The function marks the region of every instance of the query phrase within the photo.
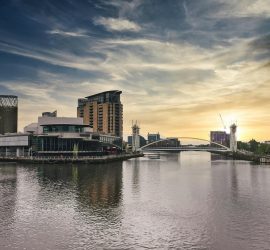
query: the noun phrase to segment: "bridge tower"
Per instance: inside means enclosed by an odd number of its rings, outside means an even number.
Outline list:
[[[237,150],[237,141],[236,134],[237,126],[234,122],[230,127],[230,149],[232,152],[236,152]]]
[[[137,120],[133,125],[133,121],[132,124],[132,151],[134,152],[138,151],[138,150],[140,147],[140,140],[139,131],[140,129],[137,123]]]

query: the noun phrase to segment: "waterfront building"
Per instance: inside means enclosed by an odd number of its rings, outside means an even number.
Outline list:
[[[158,141],[153,141],[157,143],[153,143],[152,141],[153,144],[148,147],[150,148],[169,148],[180,147],[181,144],[178,138],[176,137],[167,137],[166,139]]]
[[[83,118],[71,117],[62,117],[42,116],[38,118],[38,123],[32,123],[24,128],[24,133],[19,133],[7,134],[0,136],[0,156],[13,156],[19,157],[36,155],[34,156],[72,156],[75,154],[78,156],[82,156],[101,155],[118,152],[122,150],[122,138],[115,136],[103,134],[95,133],[91,127],[83,123]]]
[[[0,95],[0,134],[11,133],[16,133],[17,131],[18,117],[18,98],[17,96],[9,95]]]
[[[180,147],[181,144],[178,138],[176,137],[169,137],[165,138],[169,140],[167,140],[167,144],[165,144],[169,147]]]
[[[160,140],[160,136],[159,131],[158,133],[154,134],[156,133],[149,134],[151,133],[148,133],[148,138],[147,136],[148,142],[148,143],[155,142],[155,141],[159,141]]]
[[[139,137],[139,147],[145,146],[147,143],[146,139],[142,136],[140,134]],[[128,136],[128,144],[131,145],[132,145],[132,136]]]
[[[228,134],[224,131],[210,131],[210,140],[211,142],[218,143],[225,146],[229,147],[230,141],[230,135]]]
[[[121,91],[117,90],[111,90],[113,91],[108,91],[100,93],[83,98],[78,99],[77,116],[83,118],[83,122],[93,128],[93,132],[96,132],[121,137],[123,136],[123,106],[120,99]]]
[[[29,155],[30,143],[30,141],[29,134],[21,133],[8,133],[4,135],[0,135],[0,156],[8,156],[6,157],[14,156],[18,156],[16,157]]]
[[[56,132],[56,133],[61,131],[64,132],[82,132],[87,129],[87,132],[91,132],[94,130],[89,126],[84,124],[82,118],[72,117],[67,117],[47,116],[43,116],[43,115],[38,117],[38,122],[36,123],[32,123],[24,127],[24,133],[40,134],[45,133],[52,132]]]

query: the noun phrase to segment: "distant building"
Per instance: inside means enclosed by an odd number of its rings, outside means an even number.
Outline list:
[[[181,144],[178,138],[176,137],[169,137],[165,139],[169,139],[165,142],[167,142],[167,146],[172,147],[180,147]]]
[[[270,144],[270,141],[265,141],[265,144]]]
[[[9,95],[0,95],[0,134],[11,133],[15,133],[17,132],[18,120],[18,98],[17,96]]]
[[[140,134],[139,137],[139,147],[145,146],[147,143],[146,139],[142,136]],[[132,136],[128,136],[128,144],[131,145],[132,145]]]
[[[127,142],[129,145],[132,145],[132,136],[128,136],[127,139],[128,139]]]
[[[140,147],[145,146],[147,143],[146,139],[142,136],[140,134]]]
[[[171,148],[180,147],[181,144],[178,138],[176,137],[169,137],[163,140],[157,141],[156,143],[152,143],[154,144],[148,146],[148,148]]]
[[[155,142],[155,141],[159,141],[160,139],[160,134],[159,133],[155,134],[152,134],[148,133],[148,138],[147,136],[148,142],[148,143]]]
[[[224,131],[211,131],[210,134],[210,141],[216,143],[223,145],[227,147],[229,147],[230,141],[230,135],[228,134]]]
[[[56,110],[52,112],[44,112],[42,113],[42,117],[57,117],[57,110]]]
[[[123,106],[120,99],[121,91],[115,90],[111,90],[113,91],[108,91],[100,93],[83,98],[78,99],[77,116],[83,118],[83,122],[93,128],[94,132],[102,133],[122,137],[123,135]]]

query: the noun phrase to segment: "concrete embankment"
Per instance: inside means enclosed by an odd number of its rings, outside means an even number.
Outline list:
[[[129,154],[113,155],[101,156],[81,157],[77,158],[49,157],[0,157],[0,161],[3,162],[16,162],[23,163],[40,164],[47,163],[54,164],[77,163],[91,164],[102,163],[106,163],[114,161],[124,161],[133,158],[135,158],[144,156],[145,155],[141,153],[138,153],[134,154]]]

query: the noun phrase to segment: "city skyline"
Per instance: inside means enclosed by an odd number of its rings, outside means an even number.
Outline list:
[[[247,141],[253,138],[262,141],[270,139],[268,130],[270,123],[269,109],[270,105],[269,95],[270,91],[270,43],[270,6],[266,0],[254,0],[230,1],[222,0],[188,1],[182,0],[165,2],[153,0],[145,1],[138,0],[130,1],[41,1],[43,2],[14,0],[2,3],[0,19],[0,90],[1,94],[17,95],[19,99],[19,131],[43,112],[57,110],[60,116],[71,116],[76,117],[77,99],[101,92],[116,89],[123,91],[122,97],[124,124],[124,138],[131,133],[131,120],[138,120],[141,128],[141,134],[145,135],[149,132],[159,132],[165,136],[192,136],[207,139],[211,130],[224,130],[219,116],[220,112],[228,129],[233,121],[238,123],[238,139]]]

